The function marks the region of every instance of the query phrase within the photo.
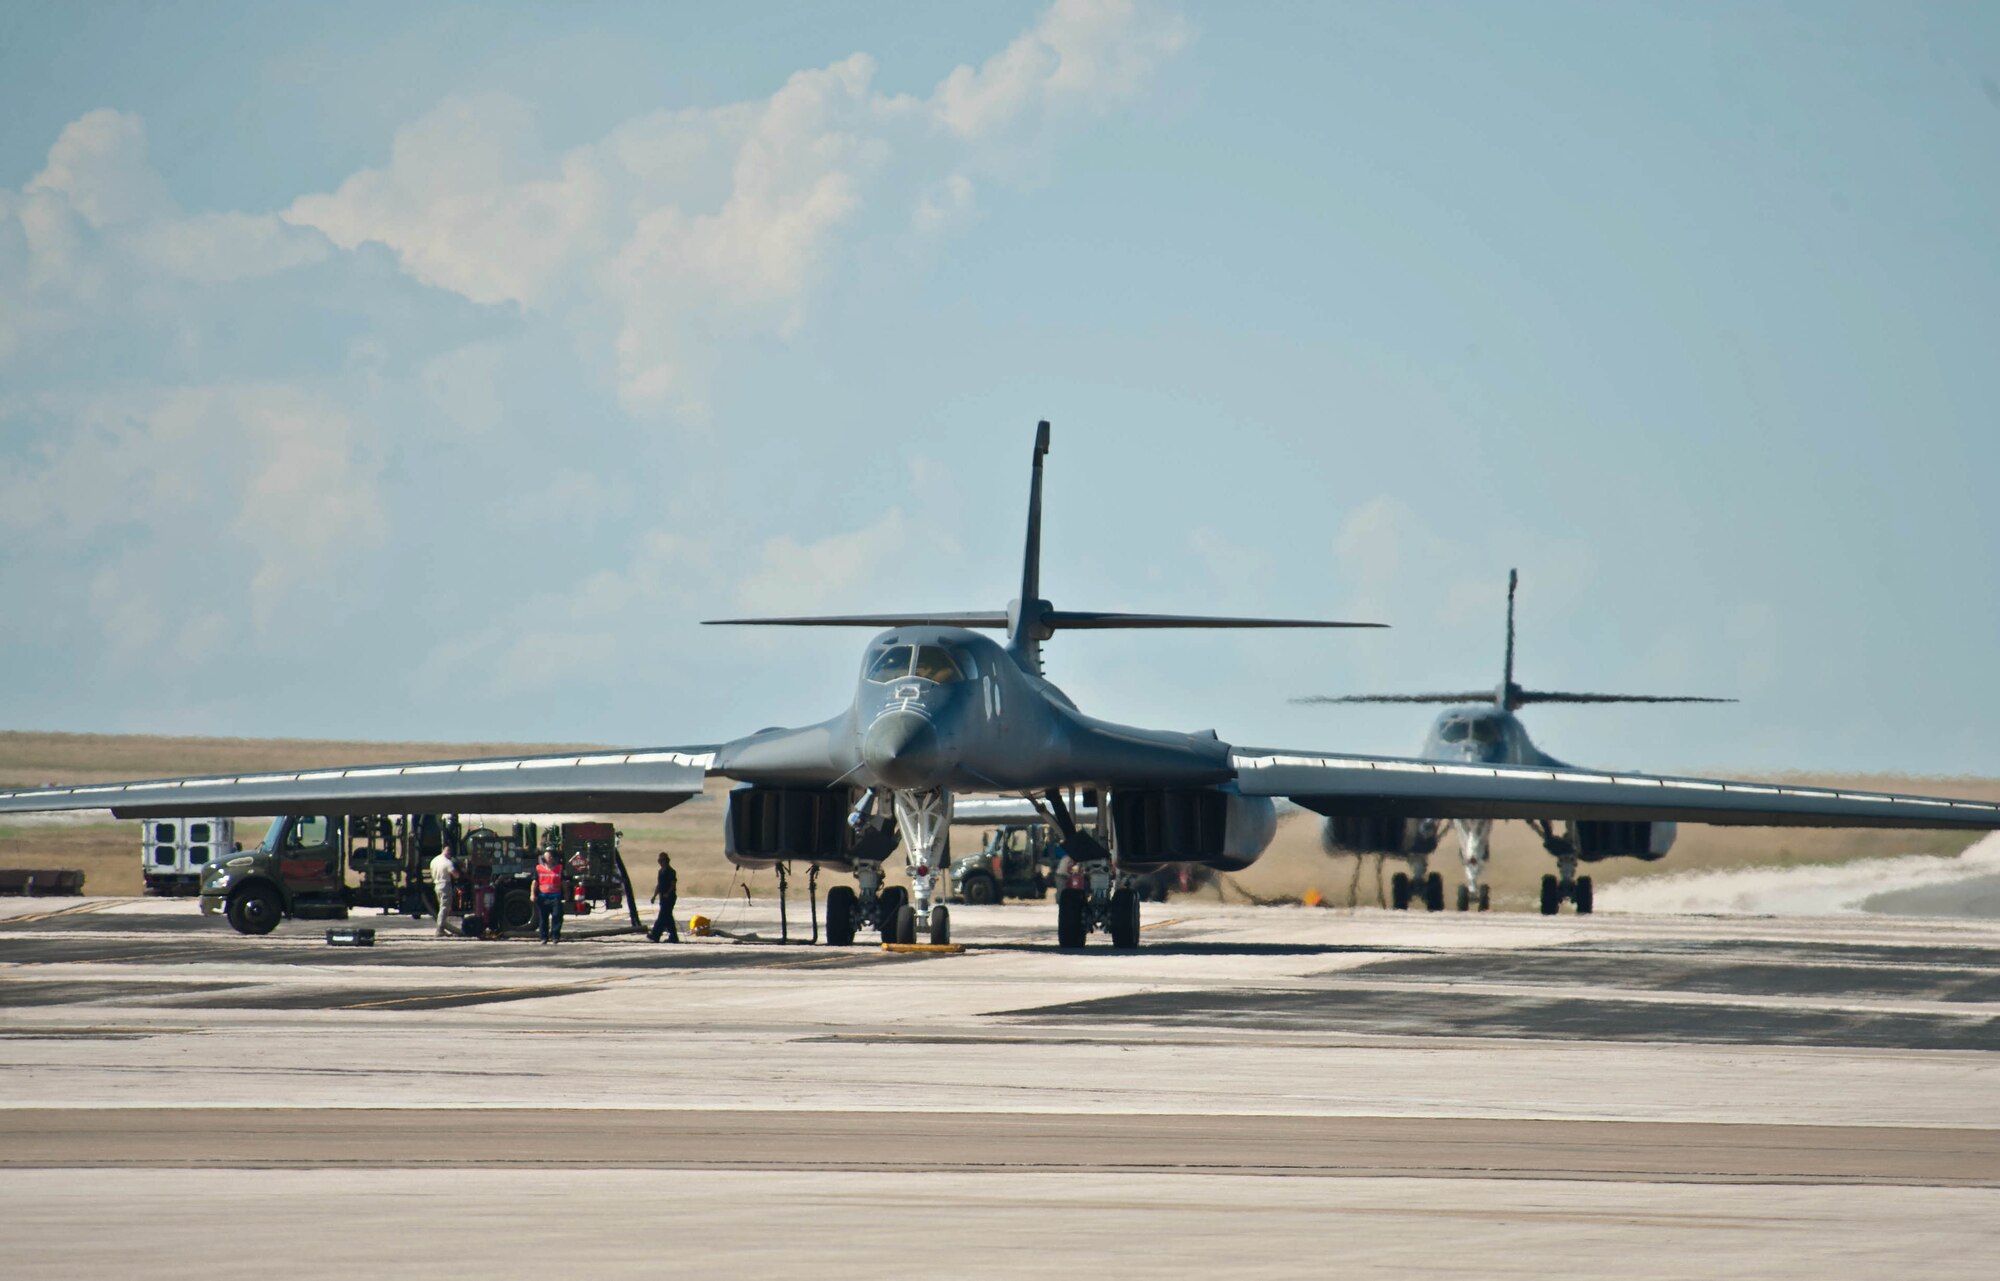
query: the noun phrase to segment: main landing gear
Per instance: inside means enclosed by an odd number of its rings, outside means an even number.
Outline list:
[[[1594,904],[1594,887],[1590,876],[1576,876],[1577,858],[1574,846],[1567,840],[1554,834],[1552,827],[1548,823],[1531,824],[1542,837],[1545,849],[1557,859],[1558,874],[1544,875],[1541,882],[1540,907],[1542,915],[1555,916],[1565,900],[1572,902],[1578,915],[1592,914]]]
[[[1066,862],[1070,869],[1066,884],[1057,893],[1057,938],[1061,950],[1082,949],[1092,931],[1108,932],[1114,950],[1135,950],[1139,946],[1141,929],[1141,896],[1132,877],[1115,869],[1113,856],[1098,837],[1077,828],[1071,813],[1060,792],[1052,790],[1044,794],[1045,811],[1059,829]]]
[[[1428,870],[1428,860],[1423,856],[1414,856],[1412,860],[1412,873],[1397,872],[1391,878],[1391,905],[1394,910],[1408,910],[1413,902],[1420,903],[1427,911],[1442,911],[1444,907],[1444,888],[1441,874]]]

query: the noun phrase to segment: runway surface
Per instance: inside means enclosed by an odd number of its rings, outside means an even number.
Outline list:
[[[1172,904],[1151,910],[1141,952],[1058,953],[1048,904],[954,910],[961,956],[720,941],[653,947],[602,918],[576,919],[562,946],[431,938],[425,923],[379,917],[375,949],[328,948],[322,924],[292,923],[265,939],[239,938],[182,901],[0,901],[0,1185],[11,1211],[0,1235],[9,1276],[652,1275],[676,1266],[717,1274],[1128,1275],[1220,1269],[1233,1276],[1990,1276],[2000,1222],[2000,933],[1992,922],[1416,915]],[[774,939],[776,913],[683,902]]]

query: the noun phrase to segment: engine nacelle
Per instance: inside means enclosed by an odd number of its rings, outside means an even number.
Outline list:
[[[732,789],[728,796],[725,826],[725,855],[734,866],[764,870],[782,862],[816,863],[824,867],[847,869],[857,860],[879,860],[894,850],[898,837],[893,823],[878,819],[855,830],[846,822],[854,798],[849,788],[790,788],[747,785]]]
[[[1566,824],[1565,835],[1580,861],[1590,862],[1619,857],[1630,857],[1651,861],[1661,858],[1670,850],[1677,833],[1676,823],[1670,822],[1620,821],[1573,821]]]
[[[1322,849],[1330,855],[1375,854],[1406,856],[1431,854],[1438,846],[1440,825],[1437,820],[1399,817],[1353,816],[1331,816],[1323,819],[1321,826]]]
[[[1254,863],[1269,845],[1276,833],[1276,809],[1271,798],[1242,796],[1234,792],[1205,788],[1129,789],[1114,792],[1111,798],[1114,843],[1120,867],[1137,871],[1174,863],[1194,863],[1221,871],[1240,871]]]

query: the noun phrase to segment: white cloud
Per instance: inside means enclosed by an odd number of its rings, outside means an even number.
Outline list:
[[[27,193],[48,192],[60,195],[95,229],[170,215],[176,210],[164,181],[147,159],[145,128],[138,116],[108,109],[93,110],[66,126],[50,150],[45,168],[26,186]]]
[[[972,208],[973,182],[963,171],[983,141],[1019,124],[1040,128],[1067,111],[1102,111],[1136,96],[1156,67],[1187,44],[1186,23],[1127,0],[1060,0],[1025,34],[979,68],[957,68],[924,100],[877,91],[874,60],[862,53],[794,74],[768,98],[707,109],[656,112],[625,122],[594,142],[551,156],[539,145],[532,108],[504,95],[450,100],[396,134],[387,166],[353,174],[330,193],[300,196],[282,216],[294,225],[315,228],[344,249],[379,242],[417,279],[480,303],[558,311],[582,332],[610,334],[621,400],[634,413],[702,408],[708,349],[732,336],[792,333],[843,232],[889,180],[907,184],[898,202],[922,233],[964,223]]]
[[[942,125],[961,137],[976,138],[997,133],[1045,113],[1074,106],[1099,112],[1133,99],[1155,68],[1184,49],[1193,35],[1188,24],[1177,15],[1151,10],[1131,0],[1057,0],[1033,27],[979,67],[959,66],[938,86],[931,107]]]

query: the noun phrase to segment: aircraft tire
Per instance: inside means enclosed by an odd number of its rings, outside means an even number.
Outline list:
[[[266,935],[274,929],[282,918],[282,907],[278,894],[268,885],[254,883],[238,891],[229,899],[226,910],[227,920],[237,932],[248,935]]]
[[[1591,876],[1577,878],[1574,891],[1574,901],[1578,915],[1592,914],[1594,904],[1594,889]]]
[[[1110,906],[1110,930],[1113,949],[1120,950],[1137,950],[1140,939],[1140,899],[1135,890],[1125,889],[1114,893]]]
[[[1478,895],[1478,910],[1484,912],[1490,910],[1490,885],[1481,884]]]
[[[1470,910],[1471,898],[1469,887],[1462,885],[1457,888],[1456,901],[1456,910],[1462,913]]]
[[[976,873],[965,877],[960,893],[963,900],[966,904],[981,905],[996,903],[1000,898],[998,887],[992,876],[982,873]]]
[[[882,943],[894,943],[913,940],[904,940],[896,933],[896,923],[899,910],[908,903],[908,889],[902,886],[883,887],[878,897],[878,925]]]
[[[916,913],[914,907],[906,902],[897,907],[893,917],[891,927],[894,937],[885,941],[908,945],[916,943]]]
[[[929,926],[929,942],[934,945],[945,945],[950,943],[950,925],[948,909],[941,904],[932,908]]]
[[[1555,916],[1559,910],[1562,896],[1560,883],[1554,874],[1545,874],[1541,883],[1540,908],[1542,914],[1546,916]]]
[[[857,896],[853,886],[837,885],[829,888],[826,897],[826,941],[829,946],[850,946],[854,940],[856,922]]]
[[[1431,872],[1424,882],[1423,891],[1424,902],[1427,910],[1431,912],[1443,911],[1444,905],[1443,877],[1437,872]]]
[[[1391,881],[1391,905],[1394,910],[1402,911],[1408,909],[1411,897],[1411,881],[1407,874],[1399,872],[1393,875]]]
[[[1068,950],[1081,949],[1084,945],[1088,934],[1085,924],[1086,892],[1080,889],[1067,889],[1059,890],[1057,901],[1057,927],[1059,948]]]

